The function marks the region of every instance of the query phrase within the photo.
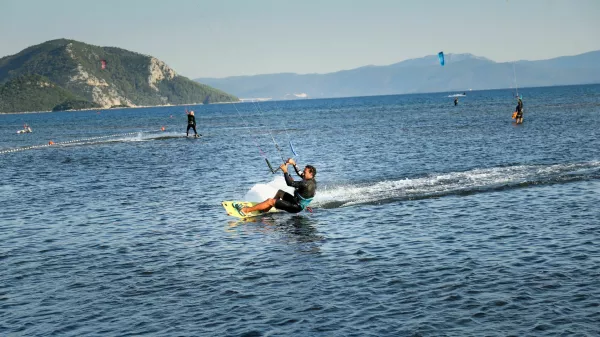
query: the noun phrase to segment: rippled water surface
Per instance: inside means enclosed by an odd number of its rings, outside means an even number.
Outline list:
[[[181,107],[54,113],[0,115],[0,335],[5,336],[427,336],[526,336],[596,336],[600,331],[600,85],[524,89],[525,123],[517,126],[509,119],[515,104],[511,91],[470,92],[454,107],[448,93],[297,101],[194,106],[202,139],[184,138],[186,118]],[[226,215],[220,201],[263,197],[283,184],[280,176],[269,173],[261,152],[274,164],[291,155],[289,140],[293,142],[299,164],[316,165],[319,186],[312,213],[294,215],[278,213],[242,222]],[[32,134],[15,134],[25,122],[32,126]],[[272,138],[278,143],[283,153],[277,153]]]

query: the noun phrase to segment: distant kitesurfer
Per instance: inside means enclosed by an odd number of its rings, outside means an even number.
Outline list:
[[[19,134],[27,133],[31,133],[32,131],[29,125],[28,124],[24,124],[23,129],[16,132]]]
[[[195,137],[199,137],[199,134],[197,133],[196,126],[196,122],[195,118],[194,113],[193,111],[190,111],[187,116],[188,118],[188,124],[186,132],[186,137],[189,136],[189,131],[192,127],[195,133]]]
[[[457,106],[458,104],[458,100],[457,96],[454,100],[454,105]]]
[[[521,98],[519,96],[518,99],[518,103],[516,109],[516,115],[515,119],[517,124],[521,124],[523,121],[523,103]]]
[[[243,216],[254,211],[267,212],[273,207],[277,209],[292,213],[297,213],[305,209],[312,200],[316,194],[317,184],[314,178],[316,174],[316,168],[310,165],[306,165],[302,173],[298,170],[295,160],[291,158],[279,167],[283,172],[287,186],[294,187],[294,196],[282,190],[278,190],[274,197],[266,200],[252,207],[243,207],[239,204],[232,205],[237,209],[241,216]],[[292,164],[297,174],[301,177],[303,181],[294,181],[288,173],[287,165]]]

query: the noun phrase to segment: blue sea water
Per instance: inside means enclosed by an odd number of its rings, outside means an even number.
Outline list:
[[[184,138],[186,118],[182,107],[0,115],[0,336],[13,336],[585,336],[600,334],[600,85],[521,89],[525,106],[524,124],[516,125],[509,119],[516,103],[510,90],[468,92],[455,108],[447,93],[194,106],[201,139]],[[312,213],[272,214],[242,222],[226,215],[219,202],[261,196],[282,185],[281,176],[269,173],[261,152],[275,165],[291,155],[288,141],[292,140],[300,166],[312,163],[317,169],[318,190]],[[25,122],[32,126],[32,134],[15,134]]]

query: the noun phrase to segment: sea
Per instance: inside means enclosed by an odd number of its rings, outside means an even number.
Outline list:
[[[515,124],[511,117],[516,105],[515,90],[469,91],[453,106],[455,92],[344,98],[0,115],[0,336],[600,336],[600,85],[518,89],[524,103],[524,124]],[[316,166],[318,187],[311,212],[275,213],[244,220],[228,216],[220,203],[225,200],[261,201],[286,188],[281,172],[271,173],[265,159],[275,168],[292,156],[301,168],[308,164]],[[186,137],[186,109],[195,111],[200,139]],[[16,134],[27,123],[33,133]]]

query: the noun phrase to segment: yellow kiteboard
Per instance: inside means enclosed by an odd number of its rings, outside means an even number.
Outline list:
[[[234,203],[242,205],[244,207],[252,207],[258,204],[257,202],[237,201],[223,201],[222,204],[228,214],[228,215],[244,219],[247,218],[259,216],[265,214],[265,212],[260,212],[256,211],[254,212],[244,214],[246,215],[241,215],[238,211],[233,205]],[[273,207],[267,214],[279,211]]]

